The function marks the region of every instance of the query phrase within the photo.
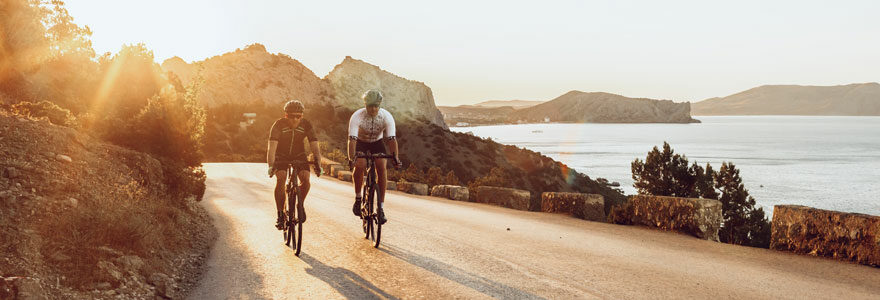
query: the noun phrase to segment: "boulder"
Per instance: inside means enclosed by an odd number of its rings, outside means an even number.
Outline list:
[[[348,171],[338,171],[337,176],[338,179],[345,181],[351,182],[352,180],[352,172]]]
[[[604,212],[604,196],[597,194],[576,193],[554,192],[544,192],[541,196],[541,211],[543,212],[572,214],[575,217],[592,221],[605,222],[606,218]]]
[[[397,190],[407,193],[417,195],[428,195],[428,188],[427,184],[420,183],[404,182],[397,182]]]
[[[333,177],[338,177],[338,172],[340,171],[344,171],[348,168],[347,167],[340,164],[334,164],[329,167],[330,172],[329,174]]]
[[[771,249],[818,256],[822,256],[874,266],[880,266],[880,217],[863,214],[839,212],[795,205],[775,205],[773,213],[773,219],[771,223],[771,238],[770,245]]]
[[[613,208],[609,218],[612,223],[641,225],[689,234],[705,240],[719,241],[718,232],[721,226],[722,219],[721,202],[713,199],[672,197],[664,196],[634,195],[623,206]]]
[[[116,284],[123,280],[123,275],[121,271],[111,262],[105,261],[101,261],[97,263],[97,268],[103,272],[102,277],[108,281],[112,281],[111,284]]]
[[[38,279],[29,277],[14,277],[4,278],[0,277],[0,299],[47,299],[47,295]]]
[[[469,201],[469,191],[466,187],[450,185],[437,185],[432,188],[431,192],[431,196],[447,198],[448,199],[462,201]]]
[[[59,154],[55,156],[58,161],[66,162],[67,163],[71,163],[73,162],[72,158],[66,155]]]
[[[397,190],[397,182],[388,180],[390,181],[387,181],[386,190],[387,191]]]
[[[132,273],[137,273],[145,264],[143,260],[139,256],[133,255],[127,255],[119,257],[115,261],[126,271]]]
[[[509,188],[486,186],[479,186],[475,188],[475,198],[473,202],[486,203],[519,210],[529,210],[531,194],[529,191]]]

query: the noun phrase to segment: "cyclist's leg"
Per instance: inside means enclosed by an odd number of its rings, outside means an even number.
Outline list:
[[[377,173],[377,177],[378,191],[377,190],[378,198],[378,203],[384,203],[385,192],[387,184],[386,159],[376,159],[375,164]]]
[[[364,158],[360,158],[356,161],[353,175],[352,173],[356,196],[360,197],[361,195],[362,187],[364,183],[364,173],[366,169],[366,161]]]
[[[279,230],[283,228],[283,214],[285,198],[285,187],[287,174],[287,170],[277,170],[275,174],[276,180],[276,185],[274,194],[275,198],[277,212],[276,227]]]
[[[276,180],[276,184],[274,193],[277,211],[283,211],[284,207],[285,193],[285,186],[287,178],[287,170],[277,170],[275,174]]]
[[[297,204],[297,214],[298,220],[303,224],[306,220],[306,214],[304,206],[304,201],[310,189],[310,173],[308,169],[298,171],[298,176],[300,184]]]

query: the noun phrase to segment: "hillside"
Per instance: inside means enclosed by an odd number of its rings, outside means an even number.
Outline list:
[[[431,89],[424,83],[404,78],[383,70],[376,66],[348,56],[329,73],[324,79],[332,86],[339,104],[344,107],[353,110],[363,107],[363,102],[360,97],[367,89],[379,89],[383,94],[385,99],[381,106],[393,114],[396,120],[425,120],[440,127],[448,128],[440,112],[436,107]]]
[[[630,98],[614,94],[598,92],[587,93],[578,91],[571,91],[550,101],[531,107],[515,111],[508,118],[513,122],[544,122],[545,118],[552,122],[597,123],[687,123],[700,122],[690,117],[690,103],[677,103],[667,100],[658,100],[642,98]]]
[[[277,106],[291,99],[301,100],[307,105],[333,103],[333,90],[327,82],[322,80],[300,62],[284,54],[270,54],[262,44],[254,44],[238,50],[189,64],[177,57],[165,60],[161,65],[163,69],[177,75],[185,86],[200,78],[204,81],[198,99],[201,104],[207,107],[213,107],[224,104],[242,104],[256,102]]]
[[[835,86],[766,85],[721,98],[711,98],[692,104],[692,114],[697,115],[828,115],[851,116],[880,116],[880,83],[864,83]]]
[[[34,296],[47,295],[61,299],[75,299],[120,297],[124,299],[166,297],[181,298],[198,277],[201,265],[216,234],[206,213],[196,202],[202,197],[197,191],[181,193],[180,185],[196,187],[198,183],[169,173],[165,163],[143,153],[108,144],[71,128],[54,125],[44,119],[36,120],[0,111],[0,199],[0,298],[7,299],[28,294]]]
[[[491,101],[486,101],[475,104],[472,106],[487,107],[501,107],[508,106],[512,107],[516,109],[524,108],[533,106],[545,102],[543,101],[519,100],[489,100]]]
[[[456,126],[460,123],[466,123],[470,126],[477,125],[484,125],[506,123],[509,115],[516,110],[510,106],[488,107],[465,105],[452,107],[448,106],[438,106],[446,122],[451,125]]]

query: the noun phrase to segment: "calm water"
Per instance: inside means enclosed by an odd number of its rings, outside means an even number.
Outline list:
[[[455,131],[470,132],[481,137],[489,137],[501,143],[515,145],[537,151],[562,162],[594,178],[601,177],[621,183],[621,188],[628,194],[633,194],[630,164],[636,157],[644,160],[647,152],[667,141],[677,153],[686,155],[691,162],[710,163],[716,171],[723,161],[733,162],[739,168],[746,187],[759,204],[769,211],[777,204],[796,204],[825,209],[880,215],[880,117],[731,116],[695,117],[703,122],[699,124],[538,124],[465,127],[451,128]]]

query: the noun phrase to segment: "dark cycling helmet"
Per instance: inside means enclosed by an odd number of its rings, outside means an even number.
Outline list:
[[[302,113],[304,110],[304,106],[301,101],[295,100],[289,100],[284,106],[284,111],[288,113]]]
[[[372,90],[367,90],[362,96],[363,102],[364,100],[365,105],[370,106],[376,106],[380,105],[383,99],[383,96],[381,92],[377,90],[371,89]]]

